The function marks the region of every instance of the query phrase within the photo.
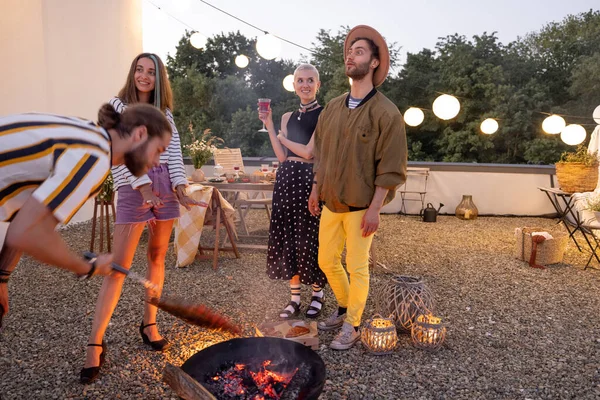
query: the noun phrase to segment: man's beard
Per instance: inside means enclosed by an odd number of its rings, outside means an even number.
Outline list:
[[[145,156],[148,145],[148,142],[129,152],[125,153],[124,158],[124,163],[129,170],[134,176],[138,177],[146,173],[148,163]]]
[[[349,70],[348,66],[346,66],[346,75],[354,80],[361,80],[366,76],[368,75],[369,71],[369,67],[370,61],[369,61],[362,64],[355,64],[353,68],[353,70]]]

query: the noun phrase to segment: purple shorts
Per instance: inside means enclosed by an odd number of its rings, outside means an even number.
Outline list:
[[[144,202],[142,195],[138,190],[134,190],[130,185],[125,185],[118,188],[118,192],[116,212],[116,224],[125,224],[142,223],[154,220],[164,221],[175,219],[180,217],[180,204],[175,193],[172,189],[170,176],[167,165],[163,164],[153,168],[147,173],[152,182],[151,187],[154,194],[161,199],[163,205],[159,207],[149,208]]]

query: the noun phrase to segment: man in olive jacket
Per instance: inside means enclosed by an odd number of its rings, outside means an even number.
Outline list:
[[[327,320],[319,322],[319,329],[324,330],[342,329],[330,345],[332,349],[345,350],[351,348],[360,336],[358,330],[369,292],[369,253],[373,235],[379,227],[379,213],[382,206],[394,198],[396,188],[406,181],[407,151],[405,127],[402,115],[394,104],[376,89],[386,78],[389,68],[389,50],[383,37],[371,27],[361,25],[350,30],[344,44],[346,75],[353,79],[350,92],[331,100],[322,112],[314,134],[315,177],[308,205],[313,216],[321,214],[319,240],[319,266],[325,273],[338,302],[338,308]],[[346,263],[347,273],[341,265],[341,255],[345,243],[347,249]],[[322,214],[319,205],[319,199],[325,203]]]

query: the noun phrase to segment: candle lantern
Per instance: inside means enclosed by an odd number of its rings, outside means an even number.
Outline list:
[[[416,347],[431,350],[436,350],[440,348],[444,341],[446,334],[446,328],[442,323],[442,319],[429,314],[423,314],[418,316],[411,329],[411,338],[413,343]]]
[[[433,312],[433,298],[428,288],[420,278],[407,276],[395,276],[381,285],[375,293],[374,299],[377,312],[382,315],[393,315],[394,320],[397,328],[401,330],[410,332],[411,326],[416,317],[421,314],[425,314]]]
[[[398,340],[396,331],[396,327],[392,316],[385,318],[378,314],[375,314],[372,319],[367,320],[361,330],[361,340],[366,349],[371,353],[377,355],[391,354],[396,346]]]

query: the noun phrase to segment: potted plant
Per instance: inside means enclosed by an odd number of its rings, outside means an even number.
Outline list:
[[[560,160],[555,165],[557,178],[560,188],[565,192],[569,193],[594,191],[598,182],[598,156],[597,152],[589,154],[585,146],[579,145],[575,152],[566,152],[562,154]]]
[[[108,175],[103,183],[100,191],[97,198],[101,203],[109,203],[113,202],[114,198],[114,190],[112,173],[110,171]]]
[[[192,175],[192,181],[201,182],[205,180],[205,175],[201,169],[213,156],[213,152],[217,149],[216,143],[223,143],[222,139],[212,134],[210,129],[205,129],[203,133],[199,139],[197,139],[190,144],[185,146],[191,159],[195,169],[194,173]],[[191,123],[189,129],[193,137],[193,128]]]

